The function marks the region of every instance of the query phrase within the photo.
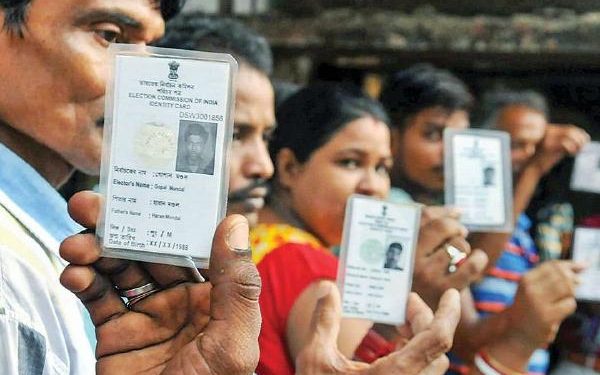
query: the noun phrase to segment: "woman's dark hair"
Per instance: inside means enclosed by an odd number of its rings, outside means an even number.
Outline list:
[[[462,110],[470,111],[473,102],[473,98],[465,84],[459,79],[448,71],[436,68],[428,64],[419,64],[403,71],[397,72],[390,77],[385,84],[380,97],[381,102],[392,120],[391,126],[404,130],[410,117],[425,109],[438,106],[451,111]]]
[[[340,130],[349,122],[365,117],[371,117],[383,122],[387,125],[389,122],[384,110],[379,103],[365,96],[359,89],[348,86],[330,83],[320,83],[307,86],[288,98],[276,110],[277,124],[269,149],[272,160],[276,160],[276,156],[281,149],[288,148],[293,152],[297,160],[302,163],[308,160],[313,152],[325,144]]]
[[[0,0],[0,7],[4,12],[4,31],[8,31],[20,36],[23,36],[23,28],[25,21],[28,6],[35,0]],[[186,1],[187,0],[156,0],[156,2],[160,4],[161,13],[164,19],[167,20],[173,17],[180,12]]]

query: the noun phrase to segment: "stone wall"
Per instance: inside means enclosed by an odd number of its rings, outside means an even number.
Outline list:
[[[306,0],[302,1],[274,0],[274,7],[292,13],[316,14],[330,8],[351,7],[357,9],[373,7],[398,10],[405,12],[411,12],[425,4],[434,7],[444,13],[469,16],[482,14],[507,16],[519,12],[535,12],[543,8],[563,8],[583,13],[600,9],[600,3],[596,0],[503,0],[485,1],[463,0],[428,0],[424,1],[404,0]]]
[[[504,17],[498,16],[459,16],[438,12],[432,8],[422,9],[418,12],[409,14],[404,12],[374,9],[359,11],[352,8],[339,8],[325,11],[316,16],[299,18],[280,15],[250,21],[252,25],[268,36],[274,46],[303,47],[360,47],[389,49],[475,51],[506,52],[600,52],[600,11],[579,14],[569,10],[550,8],[535,14],[519,13]]]
[[[465,16],[441,12],[430,6],[421,7],[411,12],[378,8],[326,8],[316,15],[299,17],[277,12],[262,17],[247,19],[248,23],[269,38],[277,57],[277,72],[282,77],[304,82],[314,65],[324,63],[345,67],[372,70],[385,70],[386,66],[393,68],[408,60],[437,62],[447,67],[527,70],[532,67],[542,69],[568,66],[579,69],[600,68],[600,11],[577,12],[569,9],[545,8],[532,13],[515,13],[508,16],[488,15]]]

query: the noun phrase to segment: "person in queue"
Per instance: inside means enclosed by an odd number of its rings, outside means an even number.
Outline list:
[[[270,78],[273,68],[272,53],[265,38],[236,20],[226,18],[210,17],[197,13],[191,13],[178,16],[168,24],[164,38],[159,41],[158,46],[171,48],[195,50],[210,52],[227,53],[233,56],[238,63],[238,73],[236,79],[236,101],[234,113],[234,125],[233,138],[229,160],[229,189],[227,213],[245,215],[251,227],[257,223],[258,212],[263,206],[268,190],[265,182],[273,175],[273,165],[269,155],[267,146],[275,127],[274,92]]]
[[[453,353],[471,365],[476,357],[480,364],[483,357],[516,373],[524,373],[531,358],[530,371],[543,372],[548,363],[545,354],[536,350],[545,346],[551,341],[560,322],[575,309],[574,290],[581,265],[570,262],[550,262],[537,267],[535,248],[524,227],[518,226],[513,233],[485,233],[469,237],[470,245],[480,247],[486,251],[491,263],[488,269],[488,277],[462,293],[462,317],[456,337]],[[392,147],[397,161],[395,174],[410,179],[401,185],[416,201],[431,202],[430,197],[441,197],[443,193],[443,130],[448,127],[456,127],[452,114],[461,118],[459,129],[469,127],[467,107],[454,107],[447,104],[456,102],[456,98],[468,92],[466,86],[448,72],[429,66],[417,66],[394,75],[386,84],[381,96],[381,100],[391,117],[395,136]],[[515,184],[515,216],[518,217],[527,204],[523,198],[533,186],[519,175]],[[536,159],[544,165],[554,158],[543,146]],[[469,366],[459,365],[458,360],[452,370],[463,373],[470,371]],[[488,303],[482,293],[484,288],[495,303]],[[437,117],[431,113],[445,109],[446,117]],[[527,165],[537,169],[537,162]]]
[[[297,360],[305,344],[309,341],[310,317],[319,299],[328,288],[333,288],[337,270],[337,260],[330,248],[340,244],[346,201],[353,192],[385,199],[389,191],[389,173],[391,162],[387,117],[379,105],[355,90],[337,85],[324,83],[309,86],[300,90],[277,108],[278,124],[269,147],[276,171],[272,184],[273,192],[268,205],[259,213],[260,224],[251,230],[251,247],[263,284],[260,301],[263,323],[260,339],[261,357],[257,371],[260,375],[277,374],[293,374],[298,368]],[[467,252],[464,228],[455,221],[447,218],[434,218],[421,231],[421,237],[427,239],[419,243],[419,252],[426,253],[450,240]],[[371,323],[343,318],[337,339],[340,354],[351,357],[371,327]],[[438,358],[429,366],[434,373],[444,372],[445,358]],[[447,259],[447,255],[438,253],[436,259],[443,264]],[[408,306],[421,304],[415,295]]]
[[[532,222],[525,212],[542,178],[550,172],[554,166],[566,157],[576,155],[590,139],[589,135],[579,127],[567,124],[549,124],[549,109],[545,98],[540,94],[531,90],[494,90],[483,95],[480,120],[484,128],[506,131],[511,137],[511,157],[513,177],[517,182],[515,193],[515,214],[519,213],[516,230],[513,236],[520,232],[524,233],[522,242],[527,243],[531,241],[531,256],[536,262],[540,261],[541,255],[539,247],[528,237],[531,230]],[[497,293],[489,287],[492,282],[501,283],[503,278],[499,275],[495,278],[489,277],[473,289],[475,299],[482,306],[481,310],[485,312],[484,302],[496,298]],[[546,371],[548,361],[542,362],[542,358],[547,356],[545,352],[538,351],[532,362],[538,357],[540,365],[535,369],[534,364],[529,365],[531,370]],[[507,263],[508,249],[502,255],[499,261]]]
[[[69,0],[0,0],[0,89],[0,192],[0,322],[0,374],[92,373],[95,365],[91,339],[86,338],[86,322],[93,336],[93,328],[89,318],[82,316],[82,307],[74,296],[59,285],[59,275],[65,266],[58,253],[60,241],[82,229],[67,216],[66,203],[56,191],[76,169],[91,174],[98,174],[100,164],[106,71],[109,61],[107,46],[114,41],[144,44],[155,40],[163,34],[164,21],[177,13],[184,2],[173,0],[97,0],[91,1]]]

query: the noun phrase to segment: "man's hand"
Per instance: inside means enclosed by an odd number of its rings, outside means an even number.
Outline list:
[[[583,270],[583,266],[570,261],[550,261],[544,263],[526,274],[521,280],[513,305],[507,309],[511,329],[509,333],[511,337],[519,339],[520,343],[526,347],[532,349],[544,347],[554,339],[560,324],[566,317],[575,311],[576,303],[574,297],[578,279],[577,273]]]
[[[531,161],[531,165],[537,168],[541,176],[546,174],[561,160],[566,156],[573,156],[580,152],[583,147],[590,141],[590,136],[582,129],[573,125],[568,125],[548,124],[545,135],[534,156]]]
[[[398,328],[399,337],[397,351],[370,364],[352,361],[342,355],[337,349],[337,340],[341,316],[341,306],[337,289],[333,288],[330,292],[318,301],[312,320],[311,336],[308,343],[296,359],[296,375],[341,375],[345,374],[386,375],[396,374],[409,375],[433,375],[444,374],[448,367],[448,360],[445,354],[451,347],[455,330],[460,317],[460,309],[459,296],[456,290],[448,290],[442,298],[435,316],[426,304],[414,292],[410,295],[407,308],[407,323]]]
[[[471,247],[465,239],[468,233],[465,227],[458,222],[455,210],[451,209],[443,210],[438,207],[426,207],[423,214],[415,259],[415,265],[413,277],[413,291],[420,295],[430,307],[435,308],[442,294],[450,288],[461,290],[480,278],[487,263],[487,257],[485,253],[478,249],[471,251]],[[446,243],[469,255],[453,274],[448,272],[450,257],[444,249]]]
[[[96,329],[97,343],[97,374],[143,373],[148,374],[218,374],[227,375],[252,373],[257,365],[259,355],[258,342],[261,321],[259,305],[260,281],[257,270],[251,261],[248,246],[248,223],[241,215],[225,218],[215,232],[209,270],[210,283],[194,283],[193,270],[166,265],[128,261],[119,259],[101,258],[94,234],[80,234],[69,237],[60,245],[61,256],[71,263],[64,271],[61,277],[62,284],[77,295],[89,311]],[[76,221],[91,230],[95,227],[100,205],[100,196],[89,192],[76,194],[69,202],[69,212]],[[127,308],[115,288],[129,289],[141,286],[153,282],[160,290]]]

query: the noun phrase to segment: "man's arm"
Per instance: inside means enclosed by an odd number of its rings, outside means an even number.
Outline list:
[[[500,313],[484,319],[479,319],[470,292],[466,290],[461,297],[461,321],[457,330],[453,351],[467,362],[472,362],[474,354],[486,347],[494,357],[513,368],[524,370],[531,356],[536,349],[544,347],[554,339],[560,323],[575,310],[576,304],[574,297],[575,289],[578,282],[577,273],[584,269],[581,265],[568,261],[551,261],[543,264],[525,275],[521,280],[513,305]]]
[[[575,155],[590,141],[590,137],[584,130],[572,125],[561,125],[549,124],[544,138],[531,160],[520,173],[515,184],[513,195],[513,219],[516,224],[519,217],[527,208],[541,179],[559,162],[565,157]],[[489,257],[488,269],[493,268],[510,238],[512,233],[478,233],[473,235],[468,239],[472,246],[484,249]]]

